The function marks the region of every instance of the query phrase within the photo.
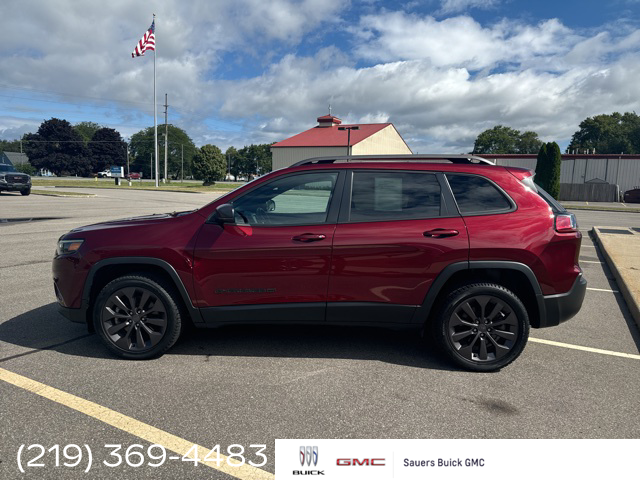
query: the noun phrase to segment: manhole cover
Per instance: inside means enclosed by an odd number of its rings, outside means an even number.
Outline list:
[[[614,234],[618,234],[633,235],[631,234],[633,233],[628,230],[616,229],[599,229],[601,233]]]

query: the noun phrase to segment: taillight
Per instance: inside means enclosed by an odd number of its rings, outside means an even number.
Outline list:
[[[578,231],[578,227],[576,218],[574,214],[570,213],[564,213],[555,215],[555,228],[557,232],[562,233],[569,233]]]

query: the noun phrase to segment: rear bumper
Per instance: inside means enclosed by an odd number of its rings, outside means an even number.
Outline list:
[[[571,318],[577,314],[581,307],[586,293],[587,281],[581,273],[576,279],[572,287],[567,293],[561,294],[544,296],[543,298],[546,314],[546,321],[539,327],[548,327],[557,325]]]
[[[71,321],[77,323],[82,323],[87,324],[86,317],[86,313],[85,309],[81,308],[71,308],[62,306],[58,304],[58,312],[66,318]]]

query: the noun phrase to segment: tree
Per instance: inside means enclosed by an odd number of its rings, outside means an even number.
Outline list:
[[[101,128],[96,131],[88,145],[88,149],[90,154],[90,159],[94,172],[99,172],[112,165],[117,166],[126,166],[127,154],[127,144],[122,139],[120,133],[113,129],[109,128]]]
[[[539,139],[537,133],[532,131],[521,132],[506,126],[498,125],[490,129],[486,130],[479,134],[474,143],[473,154],[515,154],[536,153],[539,149],[542,143]]]
[[[31,176],[35,175],[37,171],[36,170],[29,162],[25,162],[25,163],[18,164],[14,166],[17,171],[20,172],[25,173]]]
[[[43,122],[35,134],[28,134],[23,137],[23,146],[31,164],[37,169],[46,168],[57,175],[74,174],[88,176],[94,171],[87,155],[88,151],[80,135],[74,131],[71,125],[68,121],[55,118],[51,119]]]
[[[182,148],[184,148],[184,176],[191,176],[191,165],[192,159],[196,152],[196,146],[185,131],[172,125],[168,125],[168,174],[174,178],[180,178],[182,173]],[[134,166],[130,167],[134,171],[143,172],[144,176],[150,175],[151,165],[152,160],[155,177],[154,143],[154,128],[150,127],[136,133],[132,136],[129,144]],[[158,153],[161,177],[164,173],[164,134],[165,128],[164,124],[158,126]]]
[[[589,117],[580,123],[580,130],[575,132],[569,145],[567,151],[586,149],[595,149],[596,153],[611,154],[627,153],[632,154],[640,153],[640,117],[634,112],[627,112],[623,114],[615,112],[610,115],[604,114]]]
[[[272,155],[270,150],[271,144],[262,144],[256,145],[252,144],[241,149],[237,152],[237,158],[236,162],[232,163],[231,173],[236,177],[240,175],[248,178],[262,175],[271,171],[272,167]]]
[[[20,148],[20,140],[0,140],[0,152],[6,151],[7,152],[15,152],[19,153],[21,151]]]
[[[81,136],[84,141],[85,145],[87,145],[97,131],[102,128],[100,125],[94,122],[86,121],[81,122],[73,126],[73,129]]]
[[[560,192],[561,154],[560,148],[556,142],[551,142],[543,144],[538,153],[536,169],[536,175],[535,179],[537,184],[545,190],[552,196],[557,199]]]
[[[226,160],[224,154],[217,146],[208,144],[197,150],[192,161],[192,171],[195,178],[203,180],[203,185],[210,185],[219,180],[224,178],[226,171]]]
[[[518,153],[523,154],[532,154],[537,153],[539,149],[543,143],[539,138],[537,133],[532,131],[526,131],[520,134],[517,145]]]

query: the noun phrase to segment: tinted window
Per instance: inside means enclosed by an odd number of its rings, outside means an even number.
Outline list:
[[[317,224],[326,222],[330,201],[336,182],[338,173],[316,173],[292,175],[270,182],[250,192],[233,202],[236,212],[236,222],[254,225]]]
[[[434,174],[402,172],[361,172],[355,171],[353,177],[350,217],[350,221],[365,221],[388,220],[434,217],[440,215],[440,186]]]
[[[461,213],[466,214],[482,213],[495,211],[510,210],[512,207],[510,203],[500,191],[488,180],[482,177],[467,175],[454,175],[448,174],[446,175]]]

